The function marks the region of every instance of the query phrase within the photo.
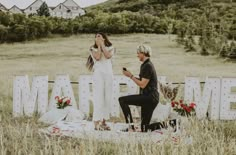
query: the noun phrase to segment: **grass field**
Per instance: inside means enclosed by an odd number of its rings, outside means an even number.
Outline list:
[[[155,144],[139,144],[135,142],[127,144],[119,144],[104,142],[98,142],[92,139],[85,140],[61,137],[51,137],[38,133],[38,129],[45,125],[37,123],[37,116],[30,118],[12,118],[12,83],[15,75],[29,75],[30,78],[35,75],[48,75],[50,80],[54,80],[57,74],[69,74],[71,81],[77,81],[80,75],[91,74],[85,67],[86,60],[88,55],[88,49],[94,42],[94,35],[80,35],[64,38],[53,38],[23,43],[7,44],[0,45],[0,127],[0,154],[177,154],[181,155],[196,154],[225,154],[229,155],[236,154],[236,121],[200,121],[196,120],[192,121],[192,125],[187,131],[192,135],[194,140],[193,144],[187,146],[183,143],[176,145],[169,142],[165,142],[161,145]],[[114,74],[121,74],[122,67],[126,67],[132,72],[138,74],[140,64],[136,56],[136,46],[141,43],[145,43],[151,46],[153,50],[152,60],[156,68],[158,75],[163,75],[167,76],[168,80],[174,82],[183,82],[185,76],[198,76],[203,82],[207,76],[222,77],[236,77],[236,63],[226,61],[216,56],[209,56],[205,57],[201,56],[197,53],[185,53],[183,48],[179,46],[173,41],[175,36],[171,36],[171,40],[167,35],[143,34],[127,34],[123,35],[113,35],[108,37],[116,48],[116,54],[113,60]],[[77,90],[75,90],[74,94],[77,94]]]

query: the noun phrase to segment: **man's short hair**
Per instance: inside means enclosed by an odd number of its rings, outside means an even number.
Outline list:
[[[140,44],[142,45],[137,46],[137,52],[143,53],[145,56],[150,57],[152,52],[151,47],[146,45]]]

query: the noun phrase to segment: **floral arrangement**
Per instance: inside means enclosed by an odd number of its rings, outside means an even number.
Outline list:
[[[169,84],[165,84],[159,83],[160,89],[160,91],[163,95],[165,99],[165,100],[172,101],[176,98],[179,88],[179,84],[178,86],[173,86],[171,82]]]
[[[63,109],[68,106],[72,106],[69,104],[71,103],[71,99],[67,97],[63,97],[62,95],[62,97],[56,96],[55,99],[57,102],[56,102],[58,110],[59,109]]]
[[[192,115],[195,114],[195,110],[196,104],[192,102],[193,103],[188,104],[184,103],[184,101],[183,100],[179,100],[179,102],[177,101],[173,101],[172,100],[171,105],[174,111],[176,111],[179,115],[183,116],[187,116],[187,117]]]

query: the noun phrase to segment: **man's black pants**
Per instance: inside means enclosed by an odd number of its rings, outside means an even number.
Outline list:
[[[149,128],[149,123],[150,123],[153,112],[156,107],[158,103],[153,101],[152,97],[148,96],[140,95],[130,95],[128,96],[120,97],[119,100],[120,105],[125,117],[126,123],[133,123],[133,120],[129,105],[132,105],[141,106],[141,128],[142,132],[147,132],[147,131]],[[131,127],[134,129],[134,128],[133,124]]]

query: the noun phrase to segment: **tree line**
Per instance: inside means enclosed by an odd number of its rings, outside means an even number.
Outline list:
[[[70,35],[74,34],[83,33],[94,33],[100,31],[116,34],[125,33],[134,33],[138,32],[147,33],[154,33],[163,34],[167,32],[168,22],[164,19],[160,19],[159,17],[153,16],[149,14],[144,14],[137,12],[136,13],[127,11],[122,11],[124,12],[110,14],[105,12],[98,11],[96,12],[89,13],[84,16],[73,19],[66,19],[54,17],[38,16],[34,15],[27,17],[23,14],[12,14],[0,12],[0,42],[10,42],[23,41],[47,37],[52,34]]]

